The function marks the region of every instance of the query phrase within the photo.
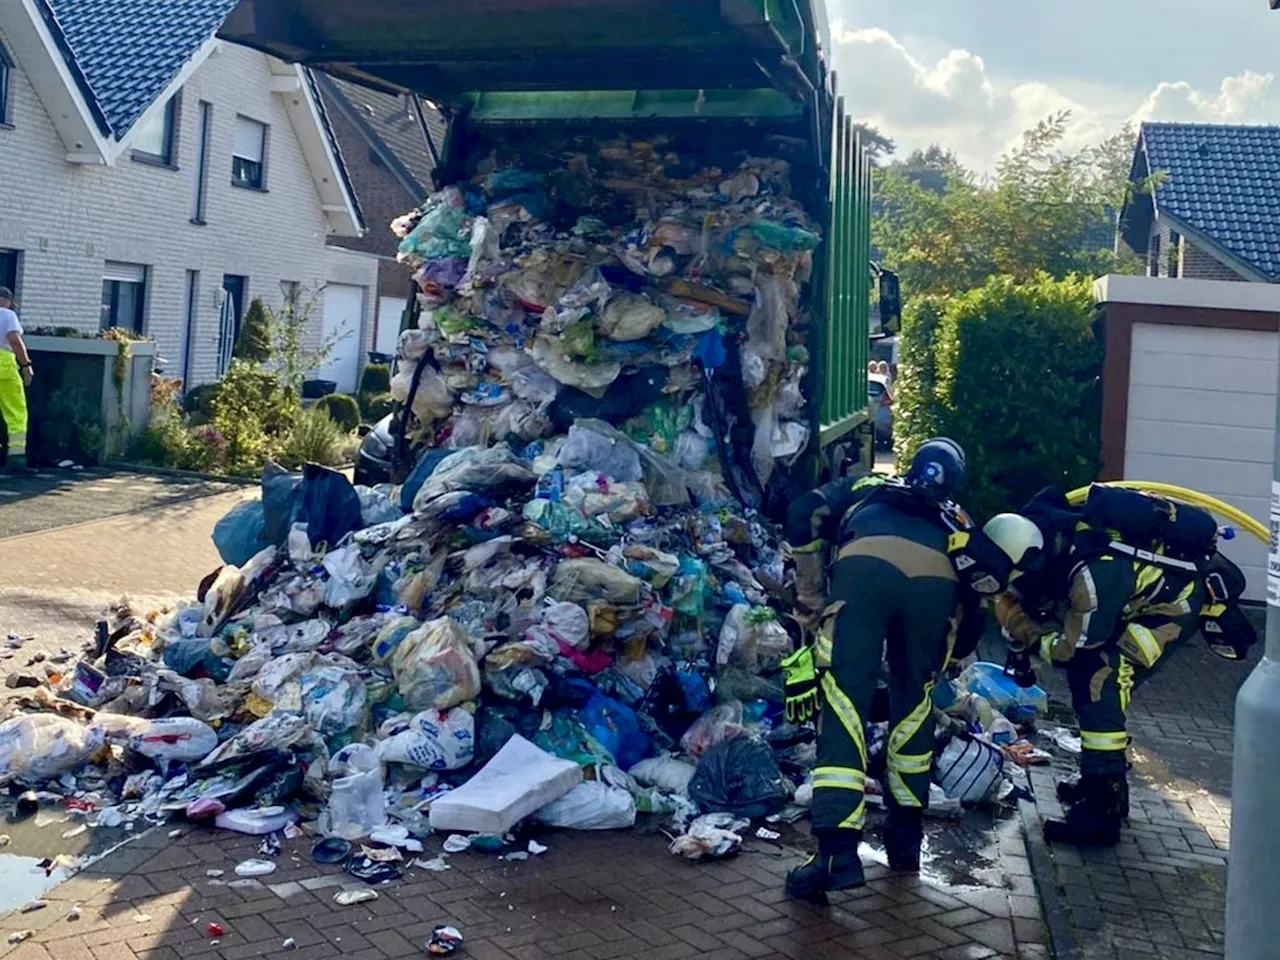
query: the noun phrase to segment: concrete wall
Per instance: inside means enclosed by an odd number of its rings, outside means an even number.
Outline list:
[[[104,261],[145,264],[148,276],[144,332],[153,337],[170,373],[182,373],[187,270],[199,271],[195,316],[191,332],[189,385],[207,381],[217,376],[220,290],[224,273],[248,277],[247,298],[259,297],[274,307],[282,301],[281,281],[299,282],[304,292],[317,292],[326,281],[357,283],[371,290],[366,303],[376,303],[377,263],[371,258],[331,253],[326,246],[328,223],[280,95],[271,93],[265,56],[225,43],[193,75],[182,91],[175,170],[139,163],[124,155],[113,168],[73,165],[44,108],[18,64],[11,77],[12,128],[0,130],[0,247],[22,251],[18,291],[25,325],[71,326],[86,331],[98,330]],[[231,186],[232,138],[237,113],[269,125],[265,193]],[[204,225],[191,223],[197,176],[197,130],[202,100],[213,104]],[[371,337],[371,305],[364,326]]]

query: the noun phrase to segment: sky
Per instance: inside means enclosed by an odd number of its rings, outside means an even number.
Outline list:
[[[1269,11],[1267,0],[825,0],[832,27],[833,64],[852,116],[874,124],[898,142],[898,156],[936,142],[953,149],[964,162],[978,170],[991,171],[999,155],[1016,143],[1020,132],[1056,110],[1071,109],[1073,120],[1066,147],[1082,146],[1118,131],[1125,123],[1146,120],[1229,123],[1280,123],[1280,10]]]

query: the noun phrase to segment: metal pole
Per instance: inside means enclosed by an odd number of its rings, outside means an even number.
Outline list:
[[[1236,702],[1232,786],[1232,814],[1228,876],[1225,956],[1240,960],[1277,956],[1280,946],[1280,914],[1274,895],[1280,888],[1280,542],[1280,398],[1278,394],[1276,440],[1270,506],[1271,541],[1268,564],[1266,635],[1264,657],[1240,689]]]

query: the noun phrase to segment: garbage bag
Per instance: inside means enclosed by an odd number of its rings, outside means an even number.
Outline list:
[[[335,546],[350,532],[361,529],[363,525],[360,498],[351,482],[341,472],[314,464],[307,464],[304,468],[299,504],[295,522],[306,523],[312,544]]]
[[[444,710],[475,698],[480,692],[480,674],[465,628],[450,617],[443,617],[426,624],[403,639],[391,654],[391,667],[406,708],[416,711],[431,709]]]
[[[615,438],[592,427],[590,421],[583,421],[571,427],[557,459],[557,464],[571,474],[588,471],[608,477],[619,482],[640,481],[643,475],[639,455],[635,446],[628,441],[622,444]]]
[[[173,717],[142,721],[140,726],[128,737],[127,744],[129,748],[149,758],[165,762],[189,762],[201,760],[213,751],[218,745],[218,733],[209,725],[191,717]]]
[[[528,465],[515,454],[507,444],[500,444],[488,449],[470,447],[454,453],[441,462],[423,484],[414,501],[414,511],[420,511],[433,500],[445,494],[458,491],[489,491],[507,487],[525,488],[534,484],[535,478]]]
[[[468,259],[471,253],[470,234],[471,224],[466,215],[466,205],[461,192],[455,185],[430,196],[421,209],[421,216],[416,225],[402,240],[398,249],[398,259],[404,260],[413,257],[427,261],[454,258]]]
[[[589,619],[585,610],[576,603],[558,602],[542,608],[538,620],[526,633],[526,638],[532,642],[548,641],[553,644],[563,643],[577,650],[586,650],[590,643]]]
[[[398,520],[404,515],[404,511],[399,508],[395,500],[385,492],[358,484],[355,489],[360,500],[361,508],[362,526],[365,528]]]
[[[735,666],[752,673],[775,669],[790,652],[791,638],[777,618],[776,612],[768,607],[752,607],[745,604],[737,604],[730,611],[725,620],[719,637],[716,659],[718,667]]]
[[[87,762],[104,744],[103,729],[53,714],[19,715],[0,724],[0,775],[30,781],[48,780],[75,770]]]
[[[216,523],[212,534],[212,538],[222,560],[226,563],[238,566],[244,565],[265,546],[269,545],[265,540],[265,518],[263,505],[260,499],[239,504],[233,508]]]
[[[619,605],[634,605],[640,602],[643,583],[640,579],[617,567],[592,557],[564,560],[556,566],[547,594],[555,600],[582,603],[591,600],[603,600],[608,603]]]
[[[211,640],[207,637],[195,637],[193,638],[174,638],[166,641],[162,653],[162,659],[166,667],[185,677],[197,677],[206,676],[222,683],[229,678],[231,668],[224,659],[211,651]]]
[[[689,784],[698,769],[695,765],[671,756],[649,758],[641,761],[627,771],[630,776],[643,786],[654,787],[666,793],[687,795]]]
[[[312,733],[312,729],[303,716],[285,713],[269,715],[251,724],[223,743],[200,763],[201,768],[213,767],[232,760],[270,751],[283,751],[295,745]]]
[[[371,646],[371,652],[374,663],[381,665],[388,661],[400,643],[410,634],[422,626],[422,622],[414,617],[398,617],[387,622],[381,629],[373,640]]]
[[[599,692],[591,687],[592,693],[586,704],[575,713],[589,735],[607,749],[622,770],[626,771],[644,758],[651,748],[649,737],[642,728],[637,714],[628,706]],[[573,681],[585,687],[591,686],[583,681]]]
[[[625,342],[644,339],[666,320],[666,312],[645,296],[624,294],[614,298],[605,309],[597,322],[598,332],[611,339]]]
[[[301,475],[291,473],[273,462],[268,462],[263,469],[261,484],[264,528],[263,535],[266,542],[278,546],[284,544],[295,518],[299,493],[303,480]]]
[[[360,546],[354,543],[327,553],[322,564],[329,577],[325,589],[325,605],[338,610],[367,596],[372,592],[377,578],[376,570],[363,559]]]
[[[1022,688],[997,664],[986,662],[975,662],[965,669],[955,681],[956,688],[985,698],[994,708],[1016,722],[1026,721],[1047,712],[1048,696],[1040,686]]]
[[[563,796],[542,807],[533,814],[533,820],[544,825],[571,830],[599,830],[626,829],[634,826],[636,819],[636,800],[627,790],[598,781],[590,781],[579,784]]]
[[[311,727],[326,737],[352,729],[362,718],[367,699],[367,687],[359,672],[335,663],[319,663],[301,673],[299,679],[302,711]],[[282,709],[277,702],[276,709]]]
[[[475,717],[471,711],[462,707],[452,709],[424,711],[410,718],[406,724],[393,724],[390,736],[376,745],[377,757],[384,763],[400,763],[428,770],[458,770],[470,764],[475,757]]]
[[[403,511],[407,512],[413,509],[415,499],[422,486],[440,464],[447,458],[452,455],[452,451],[440,448],[433,448],[425,451],[419,459],[402,486],[400,504]]]
[[[789,793],[770,748],[766,743],[751,737],[739,737],[711,747],[700,760],[696,771],[688,786],[688,796],[704,813],[723,812],[751,819],[769,816],[779,811],[787,801]]]

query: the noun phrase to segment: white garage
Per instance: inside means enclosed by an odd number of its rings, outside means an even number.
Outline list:
[[[1104,374],[1104,449],[1111,477],[1166,482],[1204,492],[1242,509],[1264,524],[1268,523],[1276,415],[1277,382],[1280,371],[1280,290],[1270,285],[1149,278],[1107,278],[1099,294],[1106,306],[1107,368]],[[1223,548],[1249,576],[1248,600],[1264,600],[1266,592],[1266,546],[1244,534]],[[1123,421],[1117,398],[1123,384]],[[1127,358],[1126,370],[1113,369]]]
[[[364,287],[330,282],[324,289],[322,319],[324,339],[333,345],[326,362],[316,374],[316,378],[335,382],[339,393],[355,393],[360,374],[363,345],[363,326],[366,292]]]

